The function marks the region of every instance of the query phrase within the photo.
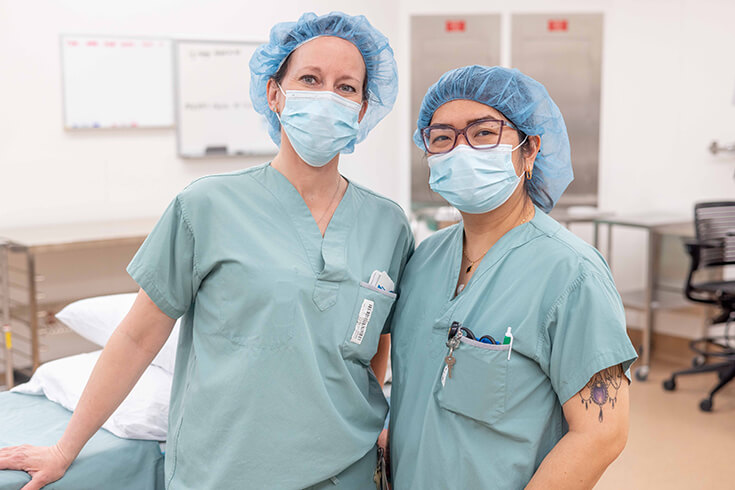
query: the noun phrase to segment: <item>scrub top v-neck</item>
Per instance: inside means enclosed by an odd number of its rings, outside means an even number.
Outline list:
[[[621,363],[626,372],[637,356],[626,334],[623,307],[609,271],[601,255],[537,208],[534,219],[507,232],[486,254],[464,289],[455,296],[461,261],[464,229],[461,223],[437,233],[422,242],[407,265],[391,327],[392,341],[391,456],[394,490],[438,488],[496,488],[509,489],[524,488],[543,459],[566,432],[561,406],[580,391],[595,373]],[[509,326],[513,337],[513,345],[491,345],[464,339],[453,353],[455,359],[450,377],[446,371],[448,330],[454,321],[470,329],[477,338],[488,334],[501,343]]]
[[[386,271],[397,284],[414,242],[404,213],[395,203],[350,182],[323,236],[300,194],[284,176],[268,164],[239,172],[206,177],[194,182],[176,197],[127,269],[160,309],[173,319],[185,315],[181,325],[171,403],[166,463],[167,488],[304,488],[336,475],[372,450],[385,420],[387,404],[369,365],[397,295],[367,285],[373,270]]]

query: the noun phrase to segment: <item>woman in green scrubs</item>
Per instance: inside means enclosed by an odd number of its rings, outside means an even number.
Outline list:
[[[234,173],[205,177],[192,183],[174,199],[127,269],[142,289],[137,302],[104,351],[64,436],[53,448],[33,448],[0,455],[0,467],[26,470],[34,478],[27,488],[37,488],[60,477],[88,439],[125,396],[170,333],[175,318],[183,316],[173,385],[165,466],[166,489],[286,489],[321,488],[375,489],[376,443],[386,418],[387,404],[371,364],[396,297],[395,287],[414,244],[404,212],[393,202],[343,178],[338,172],[339,154],[350,152],[391,108],[397,93],[396,67],[388,41],[362,17],[335,13],[319,17],[311,13],[273,28],[269,42],[257,49],[251,61],[251,96],[255,109],[267,116],[271,136],[281,149],[270,163]]]
[[[562,489],[591,488],[622,449],[627,437],[629,367],[637,356],[626,334],[624,311],[608,267],[599,253],[547,215],[572,178],[568,137],[562,115],[541,84],[517,71],[498,67],[470,66],[447,72],[428,90],[421,107],[414,142],[426,152],[432,189],[461,211],[463,221],[422,241],[407,265],[392,325],[393,371],[390,437],[394,489]]]

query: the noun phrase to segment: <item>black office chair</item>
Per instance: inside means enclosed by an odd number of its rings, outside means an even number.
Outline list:
[[[692,301],[718,306],[720,312],[712,320],[712,324],[725,322],[724,334],[720,336],[700,338],[692,341],[689,347],[698,355],[692,360],[693,368],[675,372],[663,384],[664,390],[671,391],[676,388],[676,377],[680,375],[695,374],[707,372],[718,372],[719,382],[710,393],[708,398],[703,399],[700,404],[700,410],[707,412],[712,411],[713,395],[735,377],[735,350],[731,341],[735,343],[735,336],[730,336],[730,327],[735,317],[735,280],[709,280],[695,281],[695,276],[710,275],[714,272],[719,272],[720,278],[725,268],[735,265],[735,201],[722,202],[699,203],[695,205],[694,213],[696,232],[696,240],[685,240],[685,247],[692,259],[685,289],[685,296]],[[707,363],[710,359],[718,359],[719,362]]]

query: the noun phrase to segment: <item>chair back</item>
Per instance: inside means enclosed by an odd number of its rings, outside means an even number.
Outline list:
[[[724,201],[722,202],[708,202],[695,204],[694,215],[697,241],[710,243],[715,246],[703,247],[700,252],[700,268],[732,265],[735,264],[735,201]]]

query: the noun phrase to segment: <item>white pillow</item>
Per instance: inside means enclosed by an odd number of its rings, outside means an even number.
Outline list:
[[[87,298],[71,303],[56,314],[56,318],[75,332],[86,339],[100,346],[104,347],[111,335],[131,308],[138,293],[129,293]],[[153,359],[152,364],[160,367],[173,374],[175,361],[178,338],[180,320],[177,320],[172,333],[157,356]]]
[[[102,426],[115,435],[123,438],[162,441],[166,440],[167,432],[169,401],[173,375],[158,367],[149,366],[131,392],[109,419]],[[74,411],[101,352],[97,351],[63,358],[43,364],[36,371],[29,382],[15,387],[11,391],[27,394],[44,395],[50,400],[61,405],[70,411]]]

